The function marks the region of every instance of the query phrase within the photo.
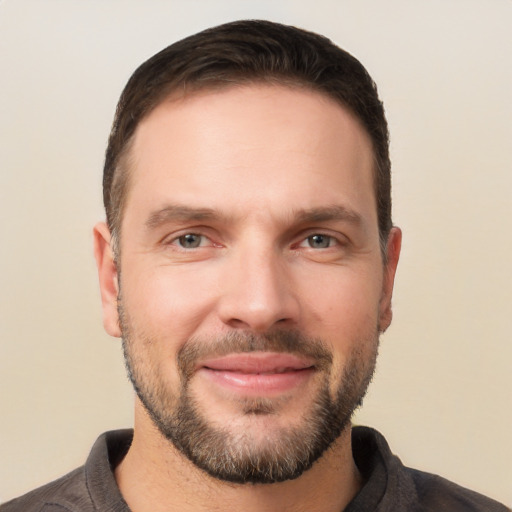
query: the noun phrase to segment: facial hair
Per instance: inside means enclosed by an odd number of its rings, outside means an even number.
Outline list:
[[[329,385],[334,370],[332,353],[322,340],[307,337],[294,330],[276,330],[263,335],[242,331],[235,331],[216,339],[190,338],[178,352],[176,361],[180,382],[179,390],[170,389],[155,365],[145,358],[144,347],[159,341],[135,332],[119,300],[120,323],[123,335],[123,349],[128,376],[141,402],[161,434],[195,465],[216,479],[238,483],[274,483],[297,478],[310,468],[336,440],[349,425],[353,413],[361,404],[375,369],[378,345],[377,329],[373,338],[355,344],[356,348],[347,360],[333,392]],[[201,405],[190,388],[198,361],[211,357],[220,357],[234,353],[245,353],[258,351],[291,353],[311,359],[320,378],[315,396],[296,425],[272,430],[272,434],[259,443],[246,429],[235,430],[211,424],[202,413]],[[241,412],[245,417],[279,414],[279,398],[256,398],[246,398],[241,404]]]

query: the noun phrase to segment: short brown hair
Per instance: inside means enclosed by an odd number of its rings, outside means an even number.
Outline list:
[[[179,91],[185,93],[201,89],[227,86],[237,84],[264,82],[306,87],[324,94],[346,107],[358,118],[371,138],[375,161],[374,177],[380,239],[383,247],[392,226],[391,213],[391,188],[388,129],[384,111],[375,83],[359,61],[325,37],[293,27],[266,21],[246,20],[226,24],[208,29],[172,44],[143,63],[131,76],[120,97],[107,147],[103,180],[103,195],[108,225],[111,232],[115,248],[119,239],[121,223],[128,185],[128,176],[125,159],[138,123],[172,93]]]

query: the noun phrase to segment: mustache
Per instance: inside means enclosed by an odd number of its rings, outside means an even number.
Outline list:
[[[322,370],[327,368],[331,365],[333,358],[332,353],[321,339],[309,337],[295,330],[279,330],[260,334],[240,331],[231,332],[214,340],[197,337],[190,338],[179,350],[177,356],[177,367],[185,382],[193,374],[199,361],[210,358],[226,356],[235,353],[268,352],[289,353],[311,359],[317,369]]]

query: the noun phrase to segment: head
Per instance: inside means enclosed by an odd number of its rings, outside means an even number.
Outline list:
[[[95,238],[106,330],[122,338],[128,372],[137,394],[136,432],[159,432],[173,450],[216,478],[242,483],[271,483],[299,477],[347,432],[353,412],[361,402],[374,371],[380,332],[391,322],[391,296],[400,247],[400,230],[390,227],[389,168],[386,121],[373,82],[359,62],[321,36],[272,23],[247,21],[225,25],[183,40],[157,54],[137,70],[122,93],[108,147],[105,167],[104,193],[108,224],[96,227]]]
[[[380,236],[383,250],[392,225],[391,212],[391,188],[388,129],[383,107],[378,95],[375,83],[359,61],[323,36],[296,28],[266,21],[239,21],[209,29],[184,39],[164,49],[142,64],[133,74],[120,97],[106,153],[103,180],[103,196],[108,225],[113,238],[114,248],[118,249],[123,213],[130,181],[129,148],[138,125],[154,108],[171,95],[184,95],[203,89],[217,89],[236,85],[255,83],[281,84],[313,90],[325,95],[353,113],[365,129],[371,140],[374,157],[374,184]]]

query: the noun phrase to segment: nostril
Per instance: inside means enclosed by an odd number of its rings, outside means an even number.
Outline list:
[[[229,325],[236,328],[244,328],[248,327],[248,324],[245,322],[237,318],[234,318],[228,321]]]

